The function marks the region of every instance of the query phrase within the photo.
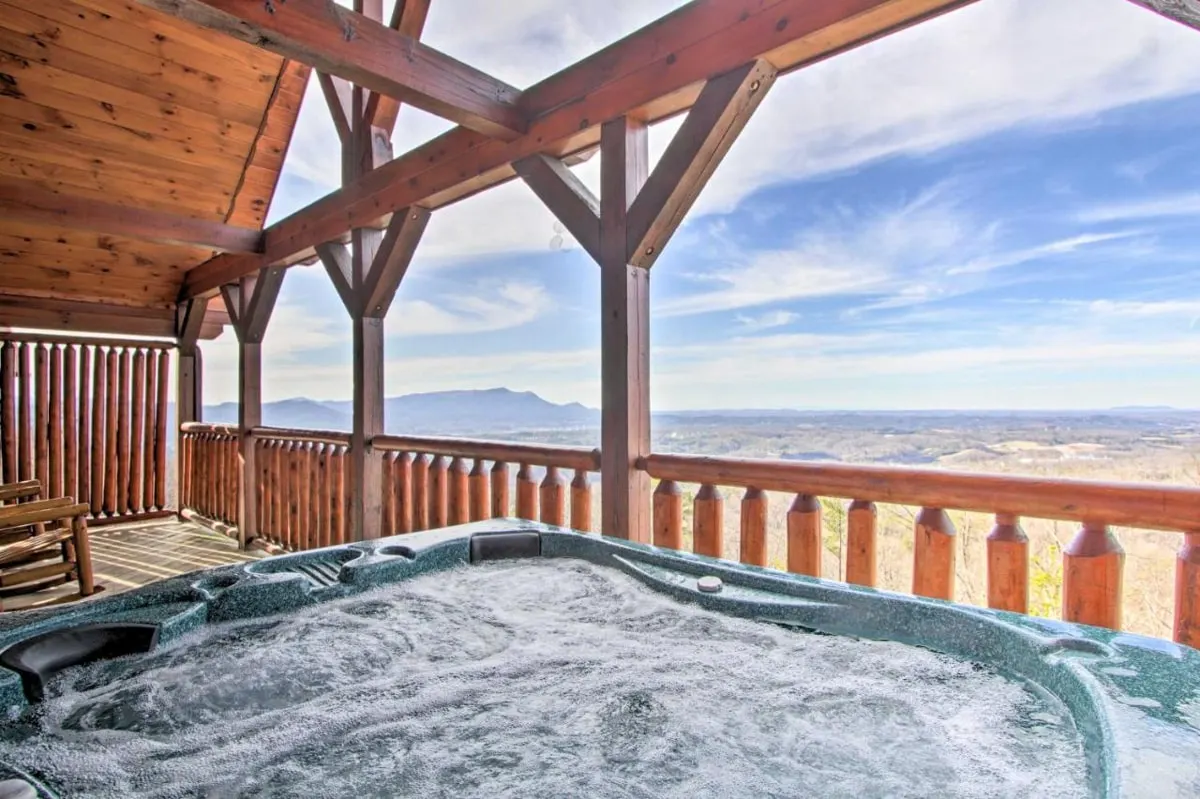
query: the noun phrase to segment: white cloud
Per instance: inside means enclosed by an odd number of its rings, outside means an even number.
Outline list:
[[[504,283],[485,282],[471,288],[470,292],[444,298],[438,303],[420,299],[397,303],[386,321],[389,332],[410,336],[422,336],[492,332],[519,327],[533,321],[548,310],[552,304],[544,288],[538,284],[512,281]]]
[[[1108,233],[1089,233],[1060,239],[1031,247],[993,254],[974,259],[961,266],[949,268],[946,275],[977,274],[1019,265],[1049,257],[1068,255],[1097,244],[1127,239],[1142,235],[1140,230]]]
[[[743,315],[738,315],[737,320],[740,330],[745,333],[756,332],[787,326],[800,318],[798,313],[780,310],[775,310],[751,316]]]
[[[1176,217],[1194,217],[1200,214],[1200,193],[1192,192],[1168,195],[1128,202],[1099,205],[1079,211],[1075,217],[1080,221],[1086,223],[1096,223],[1153,219]]]

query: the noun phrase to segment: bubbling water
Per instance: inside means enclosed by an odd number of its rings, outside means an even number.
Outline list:
[[[808,634],[715,614],[665,598],[622,573],[576,561],[527,561],[463,567],[272,618],[209,627],[157,653],[69,670],[54,681],[47,699],[6,744],[3,758],[41,776],[68,796],[110,797],[255,796],[362,797],[585,796],[594,797],[985,797],[1038,795],[1040,799],[1087,795],[1081,739],[1062,708],[977,665],[914,647]]]

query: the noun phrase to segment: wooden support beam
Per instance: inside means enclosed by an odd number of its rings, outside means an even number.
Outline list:
[[[0,328],[25,328],[80,333],[141,336],[170,339],[176,337],[176,324],[173,310],[166,308],[147,308],[13,295],[0,295]],[[224,318],[210,313],[203,317],[198,335],[199,339],[212,339],[221,335]]]
[[[389,27],[414,40],[419,40],[422,34],[430,6],[430,0],[396,0]],[[400,108],[400,101],[372,91],[367,100],[364,116],[373,126],[386,130],[389,134],[394,131]]]
[[[175,215],[169,213],[114,204],[50,191],[31,181],[15,179],[0,179],[0,213],[7,221],[37,225],[50,225],[76,230],[87,230],[101,233],[169,244],[205,247],[225,252],[261,253],[263,234],[258,230],[232,226],[220,222]]]
[[[340,140],[344,143],[348,141],[351,134],[350,116],[351,112],[351,94],[352,89],[349,83],[340,77],[332,76],[323,72],[317,72],[317,78],[336,130]]]
[[[652,266],[666,243],[695,201],[699,193],[765,96],[776,76],[775,67],[759,59],[708,81],[629,211],[628,259],[631,264],[647,268]]]
[[[523,134],[527,126],[524,114],[516,104],[520,91],[363,14],[341,7],[331,0],[292,0],[267,3],[242,0],[140,0],[143,4],[305,63],[327,74],[339,76],[358,86],[392,97],[490,136],[511,139]]]
[[[348,313],[354,314],[357,307],[357,299],[352,285],[351,264],[351,256],[349,248],[344,244],[337,242],[328,242],[317,245],[316,251],[331,280],[337,293]]]
[[[410,208],[394,214],[371,263],[370,271],[364,277],[363,283],[358,292],[358,303],[359,313],[365,316],[382,318],[386,315],[400,284],[408,269],[430,217],[430,211],[422,208]]]
[[[624,117],[603,124],[601,144],[601,366],[602,388],[601,434],[601,533],[644,543],[652,543],[650,477],[636,465],[639,459],[650,454],[649,355],[649,271],[627,263],[628,210],[644,184],[649,161],[646,126],[639,121]]]
[[[188,295],[212,294],[220,284],[257,269],[261,263],[294,263],[312,256],[315,244],[340,239],[350,228],[376,225],[400,208],[414,206],[436,209],[513,178],[511,164],[539,152],[563,158],[598,146],[601,122],[624,115],[651,123],[683,113],[695,103],[705,80],[761,58],[782,72],[798,69],[976,0],[787,0],[750,4],[742,0],[696,0],[594,55],[562,71],[522,93],[520,103],[531,117],[527,134],[510,142],[493,140],[465,128],[456,128],[365,175],[266,229],[265,257],[247,266],[224,256],[190,271],[184,285]]]
[[[197,340],[207,312],[208,300],[204,299],[190,299],[183,302],[178,305],[175,312],[175,333],[180,353],[189,353],[195,350]]]
[[[576,239],[584,250],[597,262],[601,261],[600,238],[600,202],[561,160],[538,153],[513,164],[517,173]]]

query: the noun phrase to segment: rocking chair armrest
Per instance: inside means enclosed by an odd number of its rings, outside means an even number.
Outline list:
[[[72,519],[76,517],[86,515],[91,507],[85,503],[76,503],[73,498],[66,497],[57,499],[36,501],[10,507],[0,508],[0,530],[27,526],[33,524]]]
[[[16,483],[0,485],[0,502],[7,502],[19,499],[29,499],[36,498],[41,492],[41,485],[39,480],[28,480]]]

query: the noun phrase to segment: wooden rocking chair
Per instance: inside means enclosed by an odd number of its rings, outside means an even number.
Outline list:
[[[85,517],[89,510],[88,504],[74,502],[74,498],[37,499],[41,486],[35,481],[0,486],[0,519],[0,596],[39,590],[71,580],[78,580],[81,596],[90,596],[95,590],[90,549]]]

